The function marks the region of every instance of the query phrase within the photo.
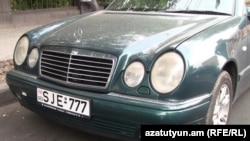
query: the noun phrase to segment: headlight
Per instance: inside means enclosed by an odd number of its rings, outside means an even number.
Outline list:
[[[152,69],[151,76],[151,82],[154,89],[158,92],[164,94],[168,93],[172,91],[179,85],[182,80],[184,73],[184,63],[182,57],[178,54],[174,52],[168,52],[170,53],[166,53],[159,57],[155,63]]]
[[[27,36],[23,36],[17,43],[15,50],[14,57],[15,62],[17,65],[21,65],[24,61],[27,55],[28,50],[29,46],[29,40]]]
[[[134,62],[130,64],[125,71],[124,77],[124,81],[127,86],[130,87],[134,87],[138,86],[141,82],[144,76],[145,72],[145,70],[143,64],[139,62]]]
[[[36,64],[38,60],[39,56],[39,52],[37,48],[33,48],[29,56],[28,60],[28,64],[30,68],[33,68]]]

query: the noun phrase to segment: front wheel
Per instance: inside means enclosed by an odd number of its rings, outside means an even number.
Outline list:
[[[228,120],[231,107],[233,92],[233,88],[232,81],[231,77],[228,72],[224,71],[219,75],[219,76],[212,92],[212,97],[210,105],[208,110],[206,122],[207,124],[220,125],[224,125],[228,123]]]

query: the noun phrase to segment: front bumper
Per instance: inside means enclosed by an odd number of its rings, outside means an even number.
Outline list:
[[[34,76],[28,75],[19,71],[11,70],[7,75],[7,84],[15,96],[17,96],[20,103],[27,108],[33,111],[44,115],[62,123],[84,130],[95,131],[99,131],[100,133],[104,133],[116,135],[123,135],[128,137],[137,138],[140,136],[140,125],[145,124],[203,124],[209,105],[210,98],[209,94],[191,100],[179,102],[169,102],[145,99],[134,97],[129,97],[125,95],[114,93],[103,94],[67,88],[59,85],[41,80]],[[90,119],[77,117],[63,113],[41,106],[37,101],[37,88],[40,88],[66,95],[86,99],[91,99],[91,115]]]

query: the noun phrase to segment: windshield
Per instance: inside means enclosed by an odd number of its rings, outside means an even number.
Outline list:
[[[177,12],[181,12],[181,11],[185,13],[189,11],[203,11],[205,12],[210,11],[221,13],[233,14],[234,10],[235,0],[114,0],[112,4],[108,7],[108,10],[123,11],[157,11],[172,12],[176,11]]]

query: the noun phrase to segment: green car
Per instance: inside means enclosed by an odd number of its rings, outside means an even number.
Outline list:
[[[232,104],[240,95],[244,94],[249,87],[250,73],[250,41],[250,25],[247,7],[244,0],[156,0],[152,1],[144,0],[115,0],[104,10],[68,18],[32,30],[22,35],[16,45],[13,58],[14,62],[14,69],[7,73],[7,82],[10,89],[24,107],[64,124],[96,134],[102,134],[136,139],[140,138],[140,129],[143,124],[227,124]]]

